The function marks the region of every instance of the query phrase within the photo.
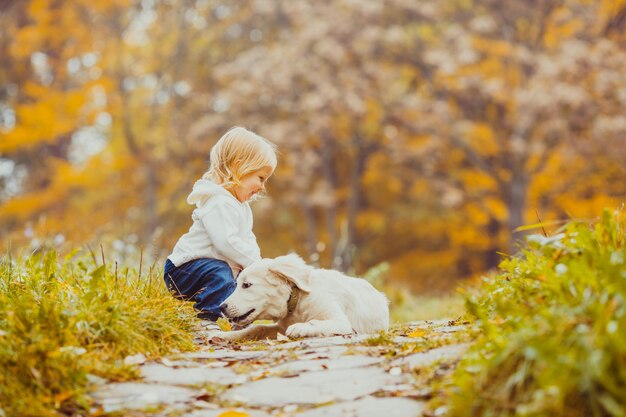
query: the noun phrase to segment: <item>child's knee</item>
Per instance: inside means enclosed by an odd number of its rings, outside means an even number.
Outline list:
[[[216,272],[215,276],[218,281],[221,287],[230,288],[234,289],[236,285],[231,268],[226,262]]]

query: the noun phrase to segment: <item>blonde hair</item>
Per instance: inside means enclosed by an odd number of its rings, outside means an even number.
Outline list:
[[[226,187],[239,184],[242,177],[265,167],[270,167],[273,173],[277,165],[276,146],[264,138],[251,131],[241,127],[231,127],[218,141],[211,149],[209,169],[201,178],[209,180]]]

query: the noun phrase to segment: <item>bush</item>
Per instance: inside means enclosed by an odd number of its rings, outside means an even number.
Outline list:
[[[129,269],[118,271],[117,265],[98,265],[94,258],[72,254],[60,263],[54,251],[13,260],[8,258],[0,259],[0,400],[0,415],[41,416],[55,416],[59,413],[72,414],[89,407],[85,393],[91,375],[115,379],[124,379],[132,376],[132,368],[125,366],[123,360],[127,355],[141,353],[148,357],[164,354],[173,349],[184,350],[194,349],[189,329],[192,313],[187,307],[166,293],[159,268],[141,276],[136,271]]]
[[[459,365],[450,388],[450,416],[626,416],[626,247],[625,243],[626,217],[622,211],[611,213],[607,211],[597,224],[590,226],[581,222],[572,222],[552,236],[529,235],[527,248],[519,255],[500,264],[501,274],[486,279],[480,294],[467,298],[467,308],[483,332],[473,349]]]

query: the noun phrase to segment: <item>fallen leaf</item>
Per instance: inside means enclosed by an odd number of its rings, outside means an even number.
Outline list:
[[[232,328],[231,323],[227,320],[223,318],[219,318],[217,322],[221,330],[227,332],[232,330]]]
[[[427,330],[421,329],[417,328],[419,329],[416,329],[412,332],[407,335],[408,337],[413,338],[419,338],[423,337],[429,333]]]
[[[198,401],[209,402],[213,399],[213,396],[207,393],[203,393],[203,394],[198,395],[194,398]]]
[[[218,336],[212,336],[208,341],[210,344],[215,345],[228,345],[228,341]]]
[[[265,371],[261,373],[253,376],[249,379],[252,381],[254,381],[262,379],[266,377],[270,374],[270,371]]]
[[[218,415],[218,417],[250,417],[250,415],[246,413],[237,411],[235,410],[228,410]]]
[[[62,403],[69,398],[71,398],[73,394],[71,391],[66,391],[55,394],[54,397],[55,405],[59,408],[61,403]]]

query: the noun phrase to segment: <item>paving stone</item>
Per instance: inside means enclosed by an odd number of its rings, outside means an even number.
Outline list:
[[[451,361],[457,359],[466,351],[470,344],[465,343],[463,344],[458,344],[448,345],[422,352],[410,355],[396,360],[392,362],[392,366],[407,366],[411,369],[430,366],[441,361]]]
[[[351,335],[288,341],[280,340],[240,346],[217,343],[203,347],[197,352],[175,354],[155,362],[145,363],[138,368],[145,383],[119,383],[96,387],[92,395],[97,404],[102,405],[106,413],[157,407],[158,411],[140,411],[141,416],[163,417],[173,415],[184,417],[216,417],[230,410],[222,407],[226,404],[242,407],[235,410],[253,417],[268,417],[272,415],[295,417],[414,417],[423,415],[424,403],[418,400],[429,398],[433,393],[429,387],[416,386],[411,370],[441,362],[449,362],[460,357],[470,344],[453,344],[392,360],[379,354],[390,346],[371,346],[364,344],[373,335]],[[450,325],[450,320],[411,322],[410,327],[425,329],[429,337],[444,337],[448,334],[468,330],[466,325]],[[216,384],[233,386],[216,398],[199,388],[193,390],[190,385]],[[417,338],[397,337],[393,339],[398,344],[420,342]]]
[[[352,344],[360,343],[372,337],[372,335],[348,335],[346,336],[336,336],[324,338],[315,338],[299,340],[299,341],[290,342],[274,346],[274,349],[291,349],[295,348],[300,349],[305,349]]]
[[[307,360],[325,358],[337,358],[344,354],[349,348],[345,346],[330,346],[313,349],[309,349],[298,351],[298,360]],[[277,351],[279,352],[274,352],[272,356],[284,355],[284,351]]]
[[[449,339],[451,334],[466,330],[466,326],[448,326],[450,327],[445,327],[433,329],[427,329],[425,334],[419,337],[397,336],[393,338],[394,343],[399,344],[414,344],[419,343],[425,340],[432,340]]]
[[[220,415],[229,411],[235,411],[249,415],[251,417],[268,417],[271,415],[263,411],[238,408],[232,409],[234,408],[218,408],[220,409],[210,410],[205,409],[195,410],[189,413],[183,414],[182,413],[181,417],[219,417]]]
[[[322,372],[307,372],[295,377],[287,378],[271,377],[244,384],[227,391],[220,397],[227,401],[233,401],[251,406],[268,406],[279,407],[286,404],[320,404],[328,402],[352,400],[375,392],[388,385],[402,383],[403,377],[392,375],[377,367],[364,367],[366,368],[329,370]]]
[[[243,360],[259,358],[268,355],[267,351],[242,351],[227,349],[219,349],[217,350],[204,350],[177,355],[177,358],[194,360],[201,359],[231,360]]]
[[[140,372],[145,381],[178,385],[197,385],[211,383],[218,383],[223,385],[234,384],[239,384],[245,382],[248,378],[244,375],[238,374],[229,368],[219,368],[205,367],[200,364],[196,367],[186,368],[174,368],[159,364],[149,364],[141,367]]]
[[[447,326],[456,321],[453,319],[437,319],[435,320],[424,320],[414,321],[406,323],[407,324],[411,326],[424,327],[436,327]]]
[[[222,362],[218,361],[207,361],[185,360],[172,360],[165,358],[161,358],[155,362],[150,363],[160,363],[163,365],[174,368],[178,368],[183,367],[183,368],[203,366],[206,367],[223,367],[228,365],[227,361]]]
[[[465,324],[456,324],[456,321],[452,319],[437,319],[439,320],[415,321],[406,323],[407,326],[414,329],[427,329],[434,332],[443,333],[449,333],[466,330],[470,327]]]
[[[468,326],[464,325],[455,325],[451,326],[444,326],[436,328],[436,331],[440,333],[454,333],[462,331],[468,330]]]
[[[419,338],[414,337],[398,336],[393,337],[393,340],[394,344],[398,345],[409,344],[415,344],[420,343],[424,339],[432,338],[434,336],[430,335],[426,335],[428,336],[419,337]]]
[[[101,405],[106,413],[127,409],[142,409],[153,406],[168,404],[185,403],[191,401],[197,396],[199,392],[195,390],[187,388],[168,385],[128,382],[111,384],[99,387],[91,393],[92,398]]]
[[[274,372],[280,372],[295,373],[309,371],[321,371],[335,369],[342,369],[357,368],[383,362],[382,358],[373,357],[358,355],[348,355],[337,358],[328,358],[324,359],[314,358],[306,360],[301,360],[285,363],[275,367],[271,370]]]
[[[325,406],[299,413],[294,416],[299,417],[382,417],[415,417],[422,416],[425,403],[404,398],[382,398],[368,397],[363,399]]]

